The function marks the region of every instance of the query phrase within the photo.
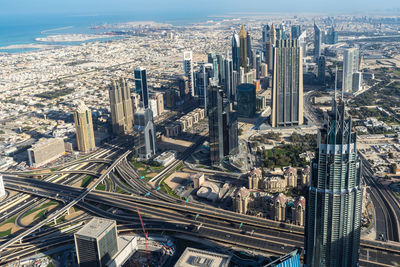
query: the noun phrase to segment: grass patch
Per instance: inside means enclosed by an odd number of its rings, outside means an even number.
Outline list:
[[[86,188],[90,183],[92,181],[93,177],[89,175],[88,175],[82,179],[81,186],[82,187]]]
[[[127,192],[121,188],[117,186],[115,192],[118,193],[123,194],[127,194]]]
[[[34,216],[34,220],[38,218],[42,218],[46,217],[46,216],[48,212],[48,211],[49,210],[45,209],[43,210]]]
[[[15,216],[14,216],[10,218],[4,222],[0,224],[0,226],[4,225],[8,223],[10,223],[15,224],[15,223],[17,216],[16,214]]]
[[[9,229],[5,231],[0,232],[0,237],[6,237],[10,235],[12,230],[12,228]]]
[[[163,191],[163,192],[168,194],[173,197],[179,199],[183,199],[177,195],[164,181],[161,183],[161,191]]]
[[[35,208],[26,213],[23,217],[23,218],[39,210],[55,205],[59,204],[58,203],[54,201],[50,201],[50,202],[45,203],[37,208]]]
[[[96,190],[105,191],[106,186],[104,185],[106,184],[100,184],[94,189]]]
[[[53,99],[58,98],[63,96],[68,95],[74,92],[76,90],[69,88],[65,88],[65,89],[49,91],[33,95],[36,97],[47,99]]]
[[[57,219],[56,222],[58,223],[62,223],[67,221],[65,217],[65,215],[63,215],[63,216]]]

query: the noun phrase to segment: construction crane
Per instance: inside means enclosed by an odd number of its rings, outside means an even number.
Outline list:
[[[138,207],[137,206],[137,210],[141,224],[142,228],[145,238],[146,255],[147,259],[147,266],[150,266],[150,259],[148,249],[148,234],[145,229],[143,221]]]

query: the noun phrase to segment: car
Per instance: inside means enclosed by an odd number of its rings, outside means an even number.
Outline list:
[[[231,236],[229,234],[225,234],[227,235],[225,236],[229,238]]]

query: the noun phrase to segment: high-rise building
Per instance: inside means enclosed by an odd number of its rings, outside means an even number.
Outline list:
[[[175,90],[171,88],[172,89],[167,90],[166,93],[166,104],[167,108],[175,108],[176,102],[176,92]]]
[[[325,118],[325,125],[318,133],[318,145],[315,158],[311,164],[311,183],[308,194],[306,215],[307,214],[305,246],[306,266],[321,267],[332,266],[351,267],[358,266],[360,239],[362,202],[361,163],[358,157],[356,143],[356,133],[352,128],[352,118],[345,115],[345,108],[343,103],[338,105],[333,100],[333,109]]]
[[[158,115],[162,115],[160,114],[164,113],[164,97],[162,93],[160,92],[158,92],[154,94],[153,97],[157,102],[157,111]]]
[[[109,88],[109,93],[111,113],[113,134],[119,135],[126,134],[132,132],[133,128],[133,114],[132,101],[129,88],[128,88],[126,80],[122,77],[119,81],[117,80],[112,81],[112,83]]]
[[[270,40],[267,40],[265,47],[265,58],[269,72],[272,73],[273,67],[273,49],[276,42],[276,31],[274,26],[272,23],[271,27],[269,37],[270,35]]]
[[[298,38],[299,42],[299,46],[300,46],[302,51],[303,59],[304,60],[307,54],[307,44],[306,40],[307,36],[307,32],[305,31],[303,31]]]
[[[268,25],[263,25],[262,36],[262,41],[264,45],[265,43],[270,41],[271,39],[270,35],[271,33],[271,27],[267,24]]]
[[[146,69],[141,67],[140,68],[136,68],[134,71],[135,85],[136,89],[136,93],[140,95],[142,103],[143,103],[143,108],[148,108],[149,106],[149,95],[147,81]]]
[[[273,88],[272,86],[271,117],[271,123],[272,127],[299,125],[303,125],[303,79],[302,56],[298,40],[286,39],[288,40],[277,40],[274,49]]]
[[[3,177],[4,176],[0,175],[0,199],[4,197],[6,194],[4,185],[3,181]]]
[[[153,121],[153,113],[151,109],[145,108],[134,113],[135,119],[135,129],[136,133],[134,142],[135,144],[136,155],[143,159],[148,159],[152,157],[152,156],[156,154],[156,130]]]
[[[190,94],[193,98],[194,94],[194,80],[193,69],[192,52],[190,51],[185,51],[184,54],[183,59],[184,71],[185,75],[188,79],[189,88]]]
[[[218,68],[218,79],[219,85],[220,85],[224,84],[225,74],[225,72],[224,59],[222,55],[216,55],[217,62]]]
[[[314,23],[314,57],[316,61],[321,55],[322,37],[321,29]]]
[[[217,86],[210,86],[208,92],[208,107],[209,129],[210,158],[212,165],[218,165],[222,161],[224,157],[236,151],[238,146],[238,124],[236,114],[232,112],[230,102],[224,98],[224,94],[222,88]]]
[[[361,89],[362,85],[362,73],[360,72],[355,72],[354,74],[353,72],[352,83],[352,91],[353,93],[359,91]]]
[[[344,51],[343,60],[343,77],[342,88],[343,92],[352,92],[353,80],[353,75],[354,73],[359,71],[359,52],[358,48],[349,48]]]
[[[326,40],[327,38],[327,43],[330,44],[336,44],[338,41],[338,34],[334,27],[332,26],[328,31],[327,37]]]
[[[65,149],[64,140],[61,138],[42,138],[30,148],[27,150],[29,162],[31,167],[37,168],[42,166],[50,162],[55,160],[65,154]]]
[[[247,49],[247,34],[243,24],[241,27],[239,34],[240,48],[240,67],[242,67],[247,70],[248,66],[247,61],[248,61],[247,56],[248,56]]]
[[[238,72],[240,72],[240,44],[239,35],[235,32],[234,31],[232,38],[232,55],[233,69]]]
[[[183,76],[179,78],[178,83],[179,90],[179,94],[181,101],[185,102],[186,101],[190,99],[190,98],[189,79],[185,76]]]
[[[89,152],[95,150],[95,142],[93,126],[92,117],[91,112],[82,100],[78,106],[74,114],[74,119],[76,131],[76,138],[77,142],[78,150],[82,152]]]
[[[118,253],[118,247],[116,223],[115,221],[102,218],[94,217],[82,228],[74,234],[74,236],[78,265],[84,267],[104,266]]]
[[[318,70],[318,74],[317,78],[319,83],[322,84],[326,83],[325,82],[325,74],[326,64],[326,60],[324,56],[320,56],[317,61]]]
[[[255,65],[254,67],[256,71],[256,79],[260,79],[261,73],[261,66],[262,62],[261,60],[261,56],[258,51],[255,58]]]
[[[248,31],[247,30],[246,36],[247,46],[246,44],[247,54],[247,58],[251,68],[254,68],[253,61],[253,54],[251,42],[251,37]]]
[[[225,74],[224,83],[224,88],[226,92],[226,94],[229,99],[230,100],[234,100],[234,96],[233,83],[234,85],[233,76],[233,63],[231,59],[227,58],[226,57],[224,65],[225,69],[224,74]]]
[[[196,86],[199,98],[199,100],[200,106],[205,108],[205,113],[207,110],[207,89],[210,83],[210,82],[213,78],[214,73],[213,64],[209,63],[203,63],[202,65],[201,63],[200,71],[196,73]]]
[[[298,39],[300,37],[301,33],[301,26],[299,25],[292,25],[291,28],[291,38],[294,39]]]
[[[211,78],[214,78],[214,82],[215,80],[218,84],[219,83],[218,76],[219,71],[218,68],[218,62],[216,54],[213,52],[208,54],[208,62],[210,65],[211,63],[213,67],[212,70],[212,74]]]
[[[256,112],[256,87],[254,84],[244,83],[237,86],[237,115],[240,116],[245,117],[249,117],[249,118],[254,116]]]

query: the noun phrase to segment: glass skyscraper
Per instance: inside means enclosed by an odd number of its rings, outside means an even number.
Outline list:
[[[332,111],[326,115],[324,128],[319,131],[318,138],[318,146],[315,159],[311,163],[311,183],[308,194],[307,205],[307,217],[305,247],[305,256],[307,267],[351,267],[358,266],[360,240],[362,197],[361,172],[361,163],[358,158],[356,144],[356,134],[352,129],[352,122],[351,117],[346,117],[344,104],[337,106],[335,100]]]
[[[237,112],[238,116],[246,117],[250,117],[249,118],[254,116],[256,112],[256,87],[254,84],[244,83],[237,86]]]
[[[274,49],[273,47],[274,55],[273,82],[271,108],[271,123],[272,127],[292,126],[297,125],[303,125],[303,80],[302,55],[298,40],[285,39],[287,40],[277,40]]]
[[[317,60],[321,55],[322,36],[322,33],[319,27],[314,23],[314,58]]]
[[[148,108],[149,106],[149,99],[147,82],[146,69],[144,68],[136,68],[134,71],[135,85],[136,89],[136,93],[140,95],[140,100],[141,100],[143,104],[143,108]]]
[[[209,135],[210,157],[212,165],[219,165],[224,157],[236,151],[238,144],[238,124],[235,112],[231,112],[230,103],[224,96],[224,93],[221,87],[215,86],[210,86],[208,92],[208,107],[209,129]]]

